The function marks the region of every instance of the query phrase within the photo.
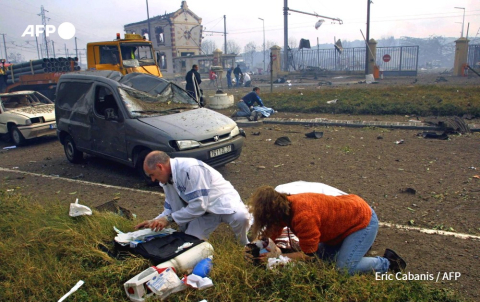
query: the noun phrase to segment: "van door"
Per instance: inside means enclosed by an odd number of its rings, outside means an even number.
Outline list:
[[[95,96],[94,105],[91,114],[92,136],[92,151],[113,158],[123,160],[127,160],[127,153],[125,135],[125,127],[124,118],[121,111],[119,109],[118,100],[111,89],[106,86],[97,84],[95,91]]]

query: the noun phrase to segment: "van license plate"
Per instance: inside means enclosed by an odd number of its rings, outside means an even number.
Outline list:
[[[48,127],[50,127],[50,129],[56,129],[57,128],[56,124],[52,124]]]
[[[232,145],[229,145],[224,147],[210,151],[210,158],[216,157],[230,152],[232,151]]]

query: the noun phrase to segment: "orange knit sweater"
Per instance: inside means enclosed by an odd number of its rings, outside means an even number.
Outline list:
[[[299,238],[299,243],[301,248],[304,253],[312,253],[316,251],[319,243],[324,243],[330,245],[336,245],[340,243],[349,235],[368,226],[370,222],[372,212],[370,207],[363,199],[356,195],[350,195],[332,196],[316,193],[305,193],[287,196],[291,204],[291,211],[290,215],[291,219],[289,226],[294,234]],[[278,235],[276,231],[274,238],[280,235],[282,229],[278,229]]]

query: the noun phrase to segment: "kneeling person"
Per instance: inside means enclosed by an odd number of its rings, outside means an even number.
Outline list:
[[[222,221],[228,223],[242,245],[248,244],[247,233],[249,226],[249,214],[237,191],[233,187],[220,173],[202,161],[192,158],[171,158],[165,153],[161,151],[152,151],[145,159],[143,168],[146,174],[150,176],[153,181],[158,181],[165,193],[165,200],[164,211],[154,219],[145,221],[139,224],[134,228],[150,228],[156,231],[163,229],[171,222],[176,222],[184,233],[206,240]]]

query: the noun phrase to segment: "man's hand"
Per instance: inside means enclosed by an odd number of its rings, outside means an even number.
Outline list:
[[[166,227],[169,223],[165,217],[161,217],[161,218],[150,220],[145,221],[135,226],[135,229],[145,228],[149,228],[153,231],[157,232],[160,231]]]

